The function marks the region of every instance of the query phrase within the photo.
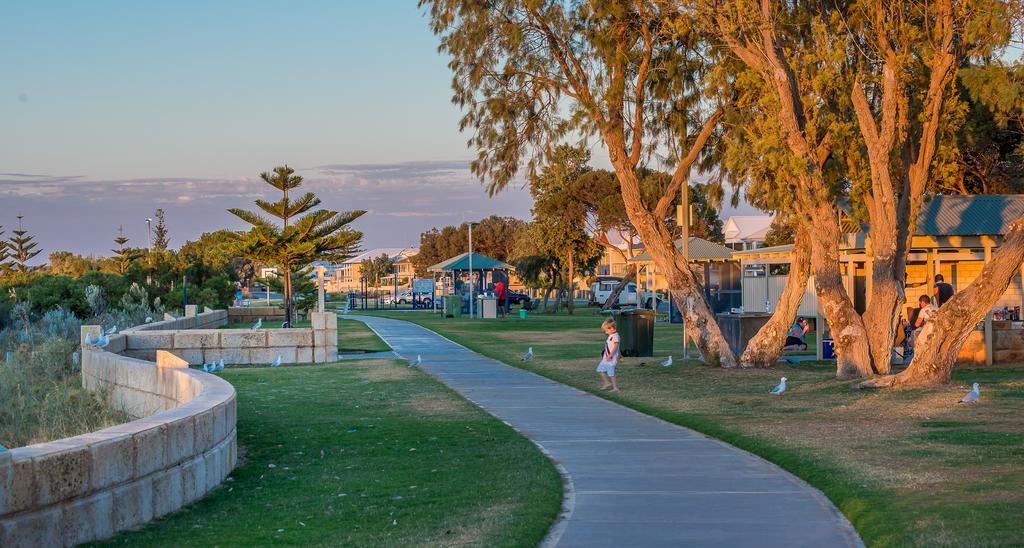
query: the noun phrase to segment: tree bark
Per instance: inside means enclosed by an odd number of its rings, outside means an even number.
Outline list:
[[[637,278],[637,269],[635,264],[629,264],[625,275],[602,306],[602,309],[608,309],[614,306],[619,298],[622,292],[628,284],[634,282]]]
[[[569,255],[568,290],[567,309],[567,314],[573,315],[574,309],[575,277],[575,270],[574,253],[570,252]]]
[[[740,358],[740,366],[746,368],[756,367],[761,368],[771,367],[778,359],[784,346],[789,327],[793,322],[806,291],[810,270],[811,255],[810,228],[803,223],[798,228],[790,262],[790,271],[788,279],[775,310],[768,321],[748,343]]]
[[[1018,273],[1024,258],[1024,216],[1012,222],[1001,247],[972,283],[945,303],[934,318],[923,327],[915,342],[915,355],[909,367],[899,374],[881,377],[859,384],[857,388],[901,387],[944,384],[950,381],[953,367],[960,350],[978,322],[982,320],[1006,290],[1013,276]]]
[[[834,211],[827,203],[820,203],[813,211],[813,217],[804,221],[813,224],[811,243],[811,259],[815,274],[815,289],[834,339],[837,353],[837,378],[865,377],[872,374],[871,360],[866,331],[861,317],[855,310],[843,283],[838,256],[838,244],[841,231]]]

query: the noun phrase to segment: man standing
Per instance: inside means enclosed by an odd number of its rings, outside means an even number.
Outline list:
[[[944,278],[942,274],[936,274],[933,294],[936,298],[936,305],[940,307],[952,297],[954,293],[954,288],[949,284],[944,282]]]
[[[495,294],[497,301],[497,309],[500,317],[504,318],[506,313],[506,289],[504,281],[500,280],[495,285]]]

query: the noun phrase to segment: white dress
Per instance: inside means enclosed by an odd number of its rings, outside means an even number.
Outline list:
[[[596,371],[600,373],[605,373],[610,376],[615,376],[615,368],[621,356],[620,349],[620,335],[616,332],[608,335],[605,348],[600,362],[597,367]],[[609,349],[614,345],[616,349],[614,353],[609,356]]]

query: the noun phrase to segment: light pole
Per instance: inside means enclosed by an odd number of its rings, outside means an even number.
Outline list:
[[[146,220],[147,226],[148,242],[148,246],[147,250],[151,252],[152,248],[152,228],[151,226],[152,222],[152,218],[147,218]]]
[[[469,310],[471,319],[474,317],[475,288],[473,264],[472,227],[474,222],[469,222],[468,224],[469,268],[470,296]]]

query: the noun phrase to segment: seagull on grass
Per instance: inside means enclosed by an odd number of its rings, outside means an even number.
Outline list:
[[[280,354],[270,365],[270,367],[279,367],[282,361],[282,357]]]
[[[218,364],[218,370],[223,370],[225,366],[225,363],[223,358],[221,358]]]
[[[527,352],[522,356],[521,361],[526,362],[526,361],[530,361],[534,356],[534,352],[532,348],[533,347],[529,347]]]
[[[421,355],[418,354],[415,360],[411,360],[409,363],[408,367],[414,367],[419,366],[422,362],[422,360]]]
[[[776,395],[780,395],[785,392],[786,388],[786,384],[787,378],[782,376],[780,383],[772,389],[770,390],[770,394]]]
[[[210,364],[206,364],[204,363],[202,367],[202,369],[203,371],[208,373],[212,372],[211,366]]]
[[[259,318],[255,324],[253,325],[251,329],[256,330],[261,329],[262,325],[262,318]]]
[[[673,363],[673,358],[670,354],[667,359],[663,361],[660,365],[663,367],[669,367],[674,364]]]
[[[975,403],[979,400],[980,396],[980,387],[979,383],[973,383],[973,387],[972,391],[962,398],[959,403]]]

